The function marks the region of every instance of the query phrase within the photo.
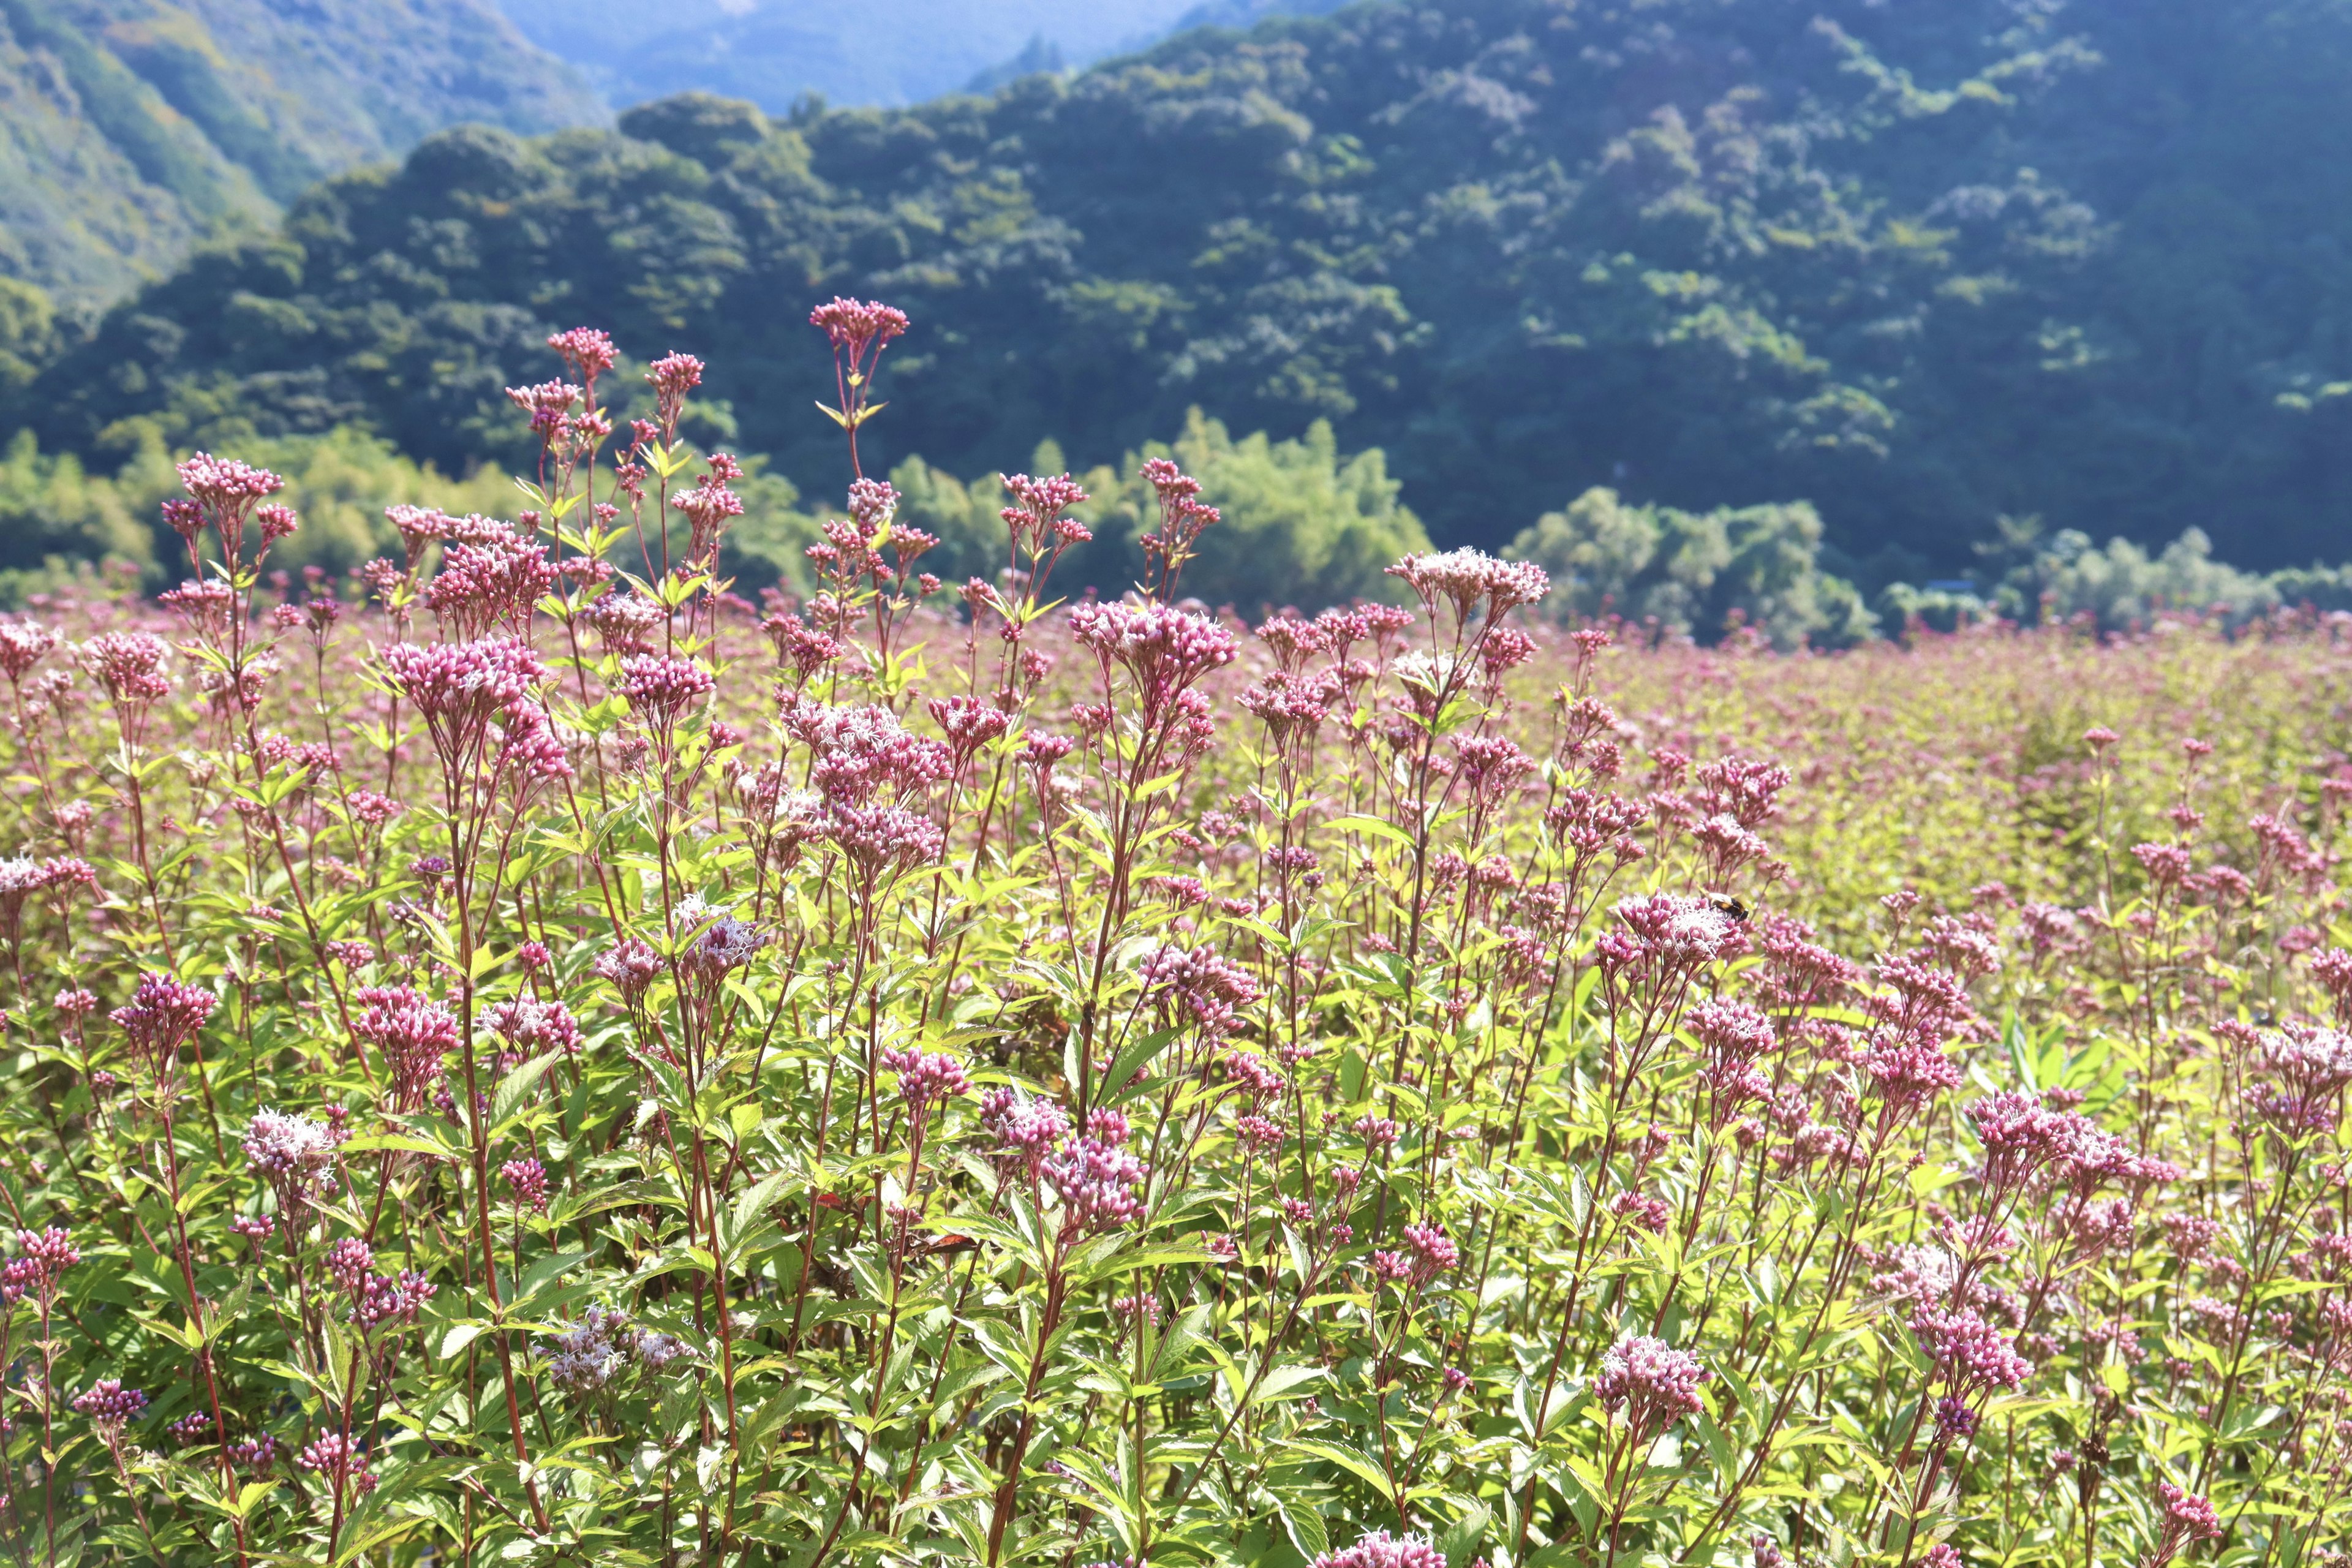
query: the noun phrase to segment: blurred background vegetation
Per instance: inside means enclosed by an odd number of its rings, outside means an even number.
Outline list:
[[[1509,547],[1549,564],[1576,605],[1714,636],[1733,610],[1779,640],[1836,641],[1922,619],[2085,609],[2116,625],[2176,606],[2334,603],[2352,534],[2352,0],[1954,1],[1929,8],[1845,0],[1373,0],[1317,17],[1230,4],[1224,20],[1082,71],[1049,69],[906,108],[782,108],[692,92],[627,109],[608,128],[562,69],[499,106],[444,90],[413,121],[484,121],[425,135],[404,158],[303,184],[405,133],[355,133],[290,174],[239,164],[260,196],[148,282],[132,250],[113,293],[0,254],[0,437],[12,433],[5,558],[16,566],[152,540],[144,479],[171,449],[316,452],[407,495],[520,464],[524,432],[500,389],[553,374],[548,331],[604,326],[641,360],[677,348],[712,362],[693,439],[760,460],[738,564],[747,582],[793,578],[801,545],[845,479],[833,430],[806,406],[828,367],[806,306],[835,292],[890,299],[917,322],[884,362],[889,408],[869,433],[952,582],[991,559],[997,470],[1055,458],[1090,479],[1098,533],[1072,578],[1113,591],[1132,573],[1137,461],[1163,444],[1199,468],[1231,522],[1194,581],[1204,598],[1302,604],[1382,588],[1377,567],[1406,542]],[[83,28],[141,69],[121,20]],[[176,110],[191,145],[236,142]],[[29,0],[0,0],[24,45]]]

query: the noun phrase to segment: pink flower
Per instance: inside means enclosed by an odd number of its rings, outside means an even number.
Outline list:
[[[585,327],[575,328],[551,334],[546,341],[547,346],[557,353],[570,372],[587,386],[592,387],[597,376],[613,366],[616,359],[616,352],[611,337],[604,331]]]
[[[1460,1247],[1446,1235],[1442,1224],[1433,1221],[1424,1224],[1405,1226],[1402,1234],[1412,1253],[1412,1281],[1416,1286],[1427,1284],[1440,1273],[1454,1269],[1460,1263]]]
[[[138,1387],[126,1388],[116,1379],[100,1380],[73,1400],[73,1408],[89,1418],[102,1438],[110,1447],[119,1446],[125,1426],[148,1405],[147,1396]]]
[[[425,605],[463,637],[483,637],[502,625],[520,630],[526,625],[538,600],[553,589],[560,568],[547,558],[544,545],[503,529],[484,541],[454,545],[444,557],[440,568],[426,589]]]
[[[253,1115],[241,1144],[253,1167],[278,1192],[281,1208],[293,1216],[315,1198],[332,1192],[337,1142],[327,1128],[308,1119],[265,1109]]]
[[[1257,984],[1247,973],[1208,948],[1184,949],[1171,945],[1161,947],[1145,959],[1138,971],[1148,996],[1171,1008],[1212,1037],[1223,1037],[1238,1025],[1240,1011],[1257,1002],[1261,993]]]
[[[1319,1553],[1311,1568],[1445,1568],[1445,1557],[1427,1538],[1417,1535],[1393,1536],[1382,1529],[1362,1536],[1354,1545],[1340,1551]]]
[[[1065,1149],[1045,1157],[1040,1167],[1042,1177],[1064,1207],[1066,1229],[1078,1233],[1110,1229],[1129,1223],[1140,1215],[1143,1205],[1134,1190],[1149,1173],[1141,1162],[1124,1150],[1090,1136],[1081,1136]]]
[[[2158,1540],[2155,1551],[2148,1560],[2147,1568],[2164,1568],[2187,1546],[2196,1542],[2218,1539],[2223,1531],[2217,1512],[2206,1496],[2191,1493],[2165,1480],[2157,1482],[2158,1498],[2162,1510]]]
[[[1923,1302],[1913,1309],[1910,1327],[1916,1339],[1952,1393],[1968,1398],[1987,1391],[2010,1391],[2022,1386],[2032,1376],[2033,1365],[2012,1349],[2008,1337],[1991,1326],[1972,1307],[1948,1308]]]
[[[1696,1389],[1713,1375],[1695,1357],[1650,1336],[1626,1336],[1603,1356],[1601,1371],[1592,1383],[1593,1392],[1612,1414],[1623,1406],[1627,1421],[1638,1439],[1653,1438],[1681,1417],[1696,1413],[1704,1405]]]
[[[681,413],[686,394],[699,384],[705,367],[702,361],[693,355],[673,353],[653,362],[644,377],[655,391],[657,412],[665,440],[674,439],[676,426]]]
[[[1029,1098],[1010,1087],[990,1089],[982,1096],[980,1120],[982,1128],[996,1142],[995,1157],[1000,1164],[1024,1171],[1031,1183],[1037,1181],[1044,1160],[1054,1152],[1070,1130],[1069,1120],[1060,1106],[1049,1100]]]
[[[330,1432],[310,1442],[295,1459],[298,1467],[326,1478],[337,1485],[352,1484],[362,1492],[373,1490],[377,1483],[362,1449],[338,1434]]]
[[[501,1056],[521,1060],[558,1048],[568,1057],[577,1055],[583,1037],[577,1022],[562,1002],[541,1002],[525,997],[495,1004],[483,1015],[485,1026],[506,1045]]]
[[[830,302],[817,306],[811,313],[810,324],[823,330],[836,351],[845,353],[853,363],[862,360],[869,347],[878,347],[905,333],[910,323],[905,312],[879,303],[837,297]]]
[[[548,1175],[541,1163],[534,1157],[507,1161],[499,1167],[499,1173],[512,1193],[518,1205],[538,1214],[545,1214],[548,1199]]]
[[[580,386],[558,380],[534,385],[505,388],[506,395],[514,405],[530,416],[530,427],[543,440],[551,440],[562,427],[563,422],[572,407],[581,402],[583,393]]]
[[[2283,1030],[2263,1034],[2253,1056],[2253,1069],[2266,1079],[2252,1095],[2259,1113],[2286,1131],[2324,1131],[2335,1125],[2336,1095],[2352,1083],[2352,1035],[2322,1027],[2289,1024]]]
[[[66,1270],[81,1260],[81,1256],[66,1230],[53,1226],[38,1232],[27,1230],[18,1232],[19,1255],[0,1270],[0,1300],[11,1304],[30,1292],[46,1311]]]
[[[886,1049],[879,1058],[882,1069],[898,1074],[899,1091],[915,1115],[919,1116],[929,1104],[969,1092],[970,1081],[963,1064],[953,1057],[908,1049]]]
[[[619,688],[631,708],[660,735],[666,736],[688,710],[716,689],[716,678],[692,660],[666,655],[640,654],[623,658]]]
[[[446,1008],[407,985],[360,987],[352,995],[364,1010],[352,1026],[359,1039],[375,1047],[384,1058],[394,1104],[403,1112],[421,1110],[430,1090],[442,1075],[444,1058],[460,1045],[458,1021]]]
[[[690,531],[688,557],[694,562],[707,562],[719,544],[727,521],[742,514],[745,509],[740,500],[715,472],[703,475],[695,488],[672,496],[672,504],[689,520]]]
[[[593,965],[594,972],[615,986],[628,1004],[634,1005],[666,968],[652,947],[634,936],[622,941],[597,957]]]
[[[1550,580],[1543,569],[1531,563],[1499,561],[1476,549],[1465,549],[1408,556],[1387,569],[1389,574],[1403,578],[1432,612],[1440,601],[1452,604],[1459,619],[1465,623],[1482,614],[1492,619],[1518,605],[1537,602],[1548,593]]]
[[[38,662],[57,647],[59,639],[55,633],[31,621],[0,620],[0,673],[5,673],[13,685],[20,682]]]
[[[969,760],[980,748],[1005,734],[1011,726],[1011,715],[993,706],[969,696],[958,695],[944,699],[931,699],[928,704],[929,712],[943,731],[948,745],[959,766]]]
[[[1231,631],[1206,617],[1160,605],[1090,603],[1078,605],[1069,613],[1068,625],[1076,641],[1096,654],[1107,681],[1113,667],[1125,668],[1134,684],[1140,706],[1139,721],[1148,733],[1180,713],[1179,700],[1201,677],[1233,661],[1238,649]]]
[[[168,1078],[179,1047],[194,1037],[215,1007],[217,999],[209,992],[179,983],[168,975],[151,971],[142,973],[130,1004],[110,1015],[158,1080]]]
[[[170,685],[163,671],[167,650],[161,639],[144,632],[103,633],[82,643],[77,650],[77,661],[102,685],[111,701],[123,708],[140,708],[169,694]]]

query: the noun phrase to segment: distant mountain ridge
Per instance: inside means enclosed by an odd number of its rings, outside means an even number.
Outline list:
[[[424,136],[452,124],[479,121],[527,134],[605,120],[603,107],[576,71],[531,46],[485,0],[0,0],[0,272],[72,300],[104,301],[173,267],[197,238],[221,226],[268,226],[285,205],[322,177],[404,153]]]
[[[679,0],[657,10],[623,0],[501,0],[507,14],[530,40],[583,69],[616,108],[686,91],[707,91],[750,100],[778,114],[809,93],[837,105],[902,106],[960,91],[991,91],[1024,74],[1092,63],[1117,51],[1142,48],[1173,31],[1203,25],[1246,26],[1269,15],[1315,13],[1333,8],[1339,0],[1025,0],[1018,4],[974,4],[968,0],[867,0],[858,6],[820,5],[810,0]]]

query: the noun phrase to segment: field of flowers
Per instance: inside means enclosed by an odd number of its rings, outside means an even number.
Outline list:
[[[1122,602],[1055,600],[1086,499],[1066,478],[1013,476],[1003,574],[942,588],[882,483],[856,477],[806,604],[748,605],[713,577],[735,467],[676,439],[698,363],[654,362],[659,419],[614,432],[597,411],[613,345],[583,331],[552,340],[564,379],[515,392],[544,446],[515,522],[394,509],[406,552],[343,584],[271,573],[268,549],[298,526],[268,474],[221,458],[183,465],[190,581],[163,601],[49,598],[0,626],[10,761],[0,911],[9,965],[3,1540],[19,1563],[1249,1563],[1278,1568],[2340,1565],[2352,1510],[2352,1190],[2341,1124],[2352,1058],[2352,921],[2340,892],[2352,754],[2352,626],[2301,616],[2223,629],[2187,616],[2120,640],[2059,625],[1793,657],[1548,620],[1542,572],[1464,550],[1400,562],[1397,601],[1244,622],[1183,599],[1183,566],[1216,499],[1161,462],[1152,578]],[[850,473],[896,312],[826,305]]]

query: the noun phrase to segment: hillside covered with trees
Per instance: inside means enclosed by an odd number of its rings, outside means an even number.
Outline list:
[[[954,476],[1020,466],[1048,437],[1081,469],[1182,431],[1190,408],[1282,441],[1327,421],[1341,452],[1380,447],[1403,505],[1438,542],[1499,545],[1599,485],[1634,503],[1691,510],[1810,501],[1831,562],[1864,586],[1970,568],[1981,542],[2018,550],[2021,523],[2158,544],[2199,527],[2221,559],[2259,567],[2340,559],[2352,504],[2352,2],[2236,0],[2152,8],[2116,0],[1888,6],[1864,0],[1375,0],[1329,16],[1186,35],[1134,58],[901,110],[804,110],[780,120],[719,99],[679,97],[539,140],[474,127],[432,137],[399,165],[341,175],[298,201],[280,229],[221,245],[117,307],[88,339],[47,350],[14,411],[42,446],[103,464],[150,442],[221,444],[358,425],[446,473],[516,458],[523,431],[501,388],[547,377],[551,328],[595,324],[642,355],[677,348],[709,358],[714,412],[696,437],[757,455],[812,497],[840,488],[832,429],[807,406],[824,353],[806,309],[835,291],[892,300],[917,322],[885,364],[891,406],[870,433],[887,465],[915,456]]]
[[[260,227],[323,176],[404,152],[429,132],[470,121],[532,132],[603,118],[587,84],[555,58],[530,47],[487,0],[0,0],[0,275],[77,300],[105,301],[177,264],[194,242],[225,225]]]

